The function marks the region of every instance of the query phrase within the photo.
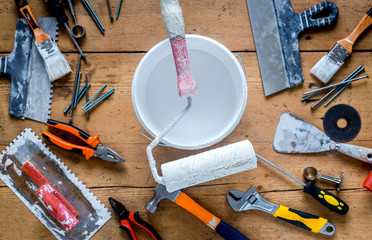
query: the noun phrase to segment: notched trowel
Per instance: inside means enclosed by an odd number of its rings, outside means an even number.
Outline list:
[[[79,180],[45,145],[30,129],[26,129],[0,155],[0,178],[18,197],[57,239],[72,239],[76,240],[89,239],[111,218],[111,214],[108,210]]]
[[[18,19],[16,29],[14,47],[13,51],[7,57],[0,57],[0,75],[5,74],[10,76],[11,84],[9,102],[9,114],[22,119],[26,118],[46,123],[49,118],[52,99],[52,84],[45,69],[43,61],[35,45],[34,35],[32,32],[25,19]],[[52,37],[56,42],[58,34],[58,23],[55,17],[47,17],[45,18],[38,18],[37,21],[41,29]]]

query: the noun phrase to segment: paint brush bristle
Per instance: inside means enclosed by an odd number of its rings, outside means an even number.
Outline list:
[[[344,63],[345,60],[349,57],[350,53],[344,47],[337,43],[330,51],[327,55],[323,56],[313,67],[310,71],[312,74],[324,83],[327,83],[340,68]]]
[[[41,43],[36,45],[39,52],[44,62],[45,68],[48,74],[49,78],[50,81],[54,81],[62,77],[67,74],[72,72],[71,68],[67,60],[63,54],[62,54],[57,45],[53,40],[54,39],[50,38]]]

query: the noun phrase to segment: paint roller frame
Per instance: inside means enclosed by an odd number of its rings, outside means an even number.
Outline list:
[[[148,147],[147,150],[150,167],[155,181],[165,186],[168,192],[173,192],[181,189],[227,176],[237,173],[252,169],[257,167],[257,159],[252,145],[249,140],[245,140],[227,145],[218,148],[194,155],[165,163],[161,165],[162,176],[159,176],[156,166],[156,163],[151,152],[161,138],[159,135]],[[171,128],[174,123],[173,121],[166,129]]]

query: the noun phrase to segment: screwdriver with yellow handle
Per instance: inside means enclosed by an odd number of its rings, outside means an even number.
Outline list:
[[[235,211],[256,210],[260,210],[268,213],[273,215],[273,216],[297,226],[315,233],[318,233],[330,236],[335,233],[335,226],[326,219],[310,214],[292,209],[284,206],[274,204],[267,201],[263,198],[252,185],[245,193],[241,191],[237,190],[230,190],[229,194],[227,194],[227,198],[230,205]]]
[[[275,165],[264,158],[257,154],[256,155],[257,157],[278,170],[286,175],[300,184],[304,187],[303,191],[309,194],[326,207],[331,210],[341,215],[345,215],[348,211],[349,210],[349,206],[342,200],[338,197],[331,193],[314,185],[312,181],[310,181],[306,184]]]

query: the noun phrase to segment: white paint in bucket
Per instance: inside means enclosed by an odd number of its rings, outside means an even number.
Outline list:
[[[245,109],[247,98],[247,91],[246,80],[243,69],[233,54],[225,46],[214,40],[200,35],[186,35],[187,45],[190,57],[191,68],[198,87],[198,95],[194,97],[191,109],[180,121],[164,138],[161,142],[172,147],[182,149],[201,149],[217,143],[230,134],[239,122]],[[132,100],[136,114],[144,129],[154,137],[162,131],[187,105],[187,99],[178,97],[177,78],[171,47],[168,38],[150,49],[140,62],[134,75],[132,87]]]

